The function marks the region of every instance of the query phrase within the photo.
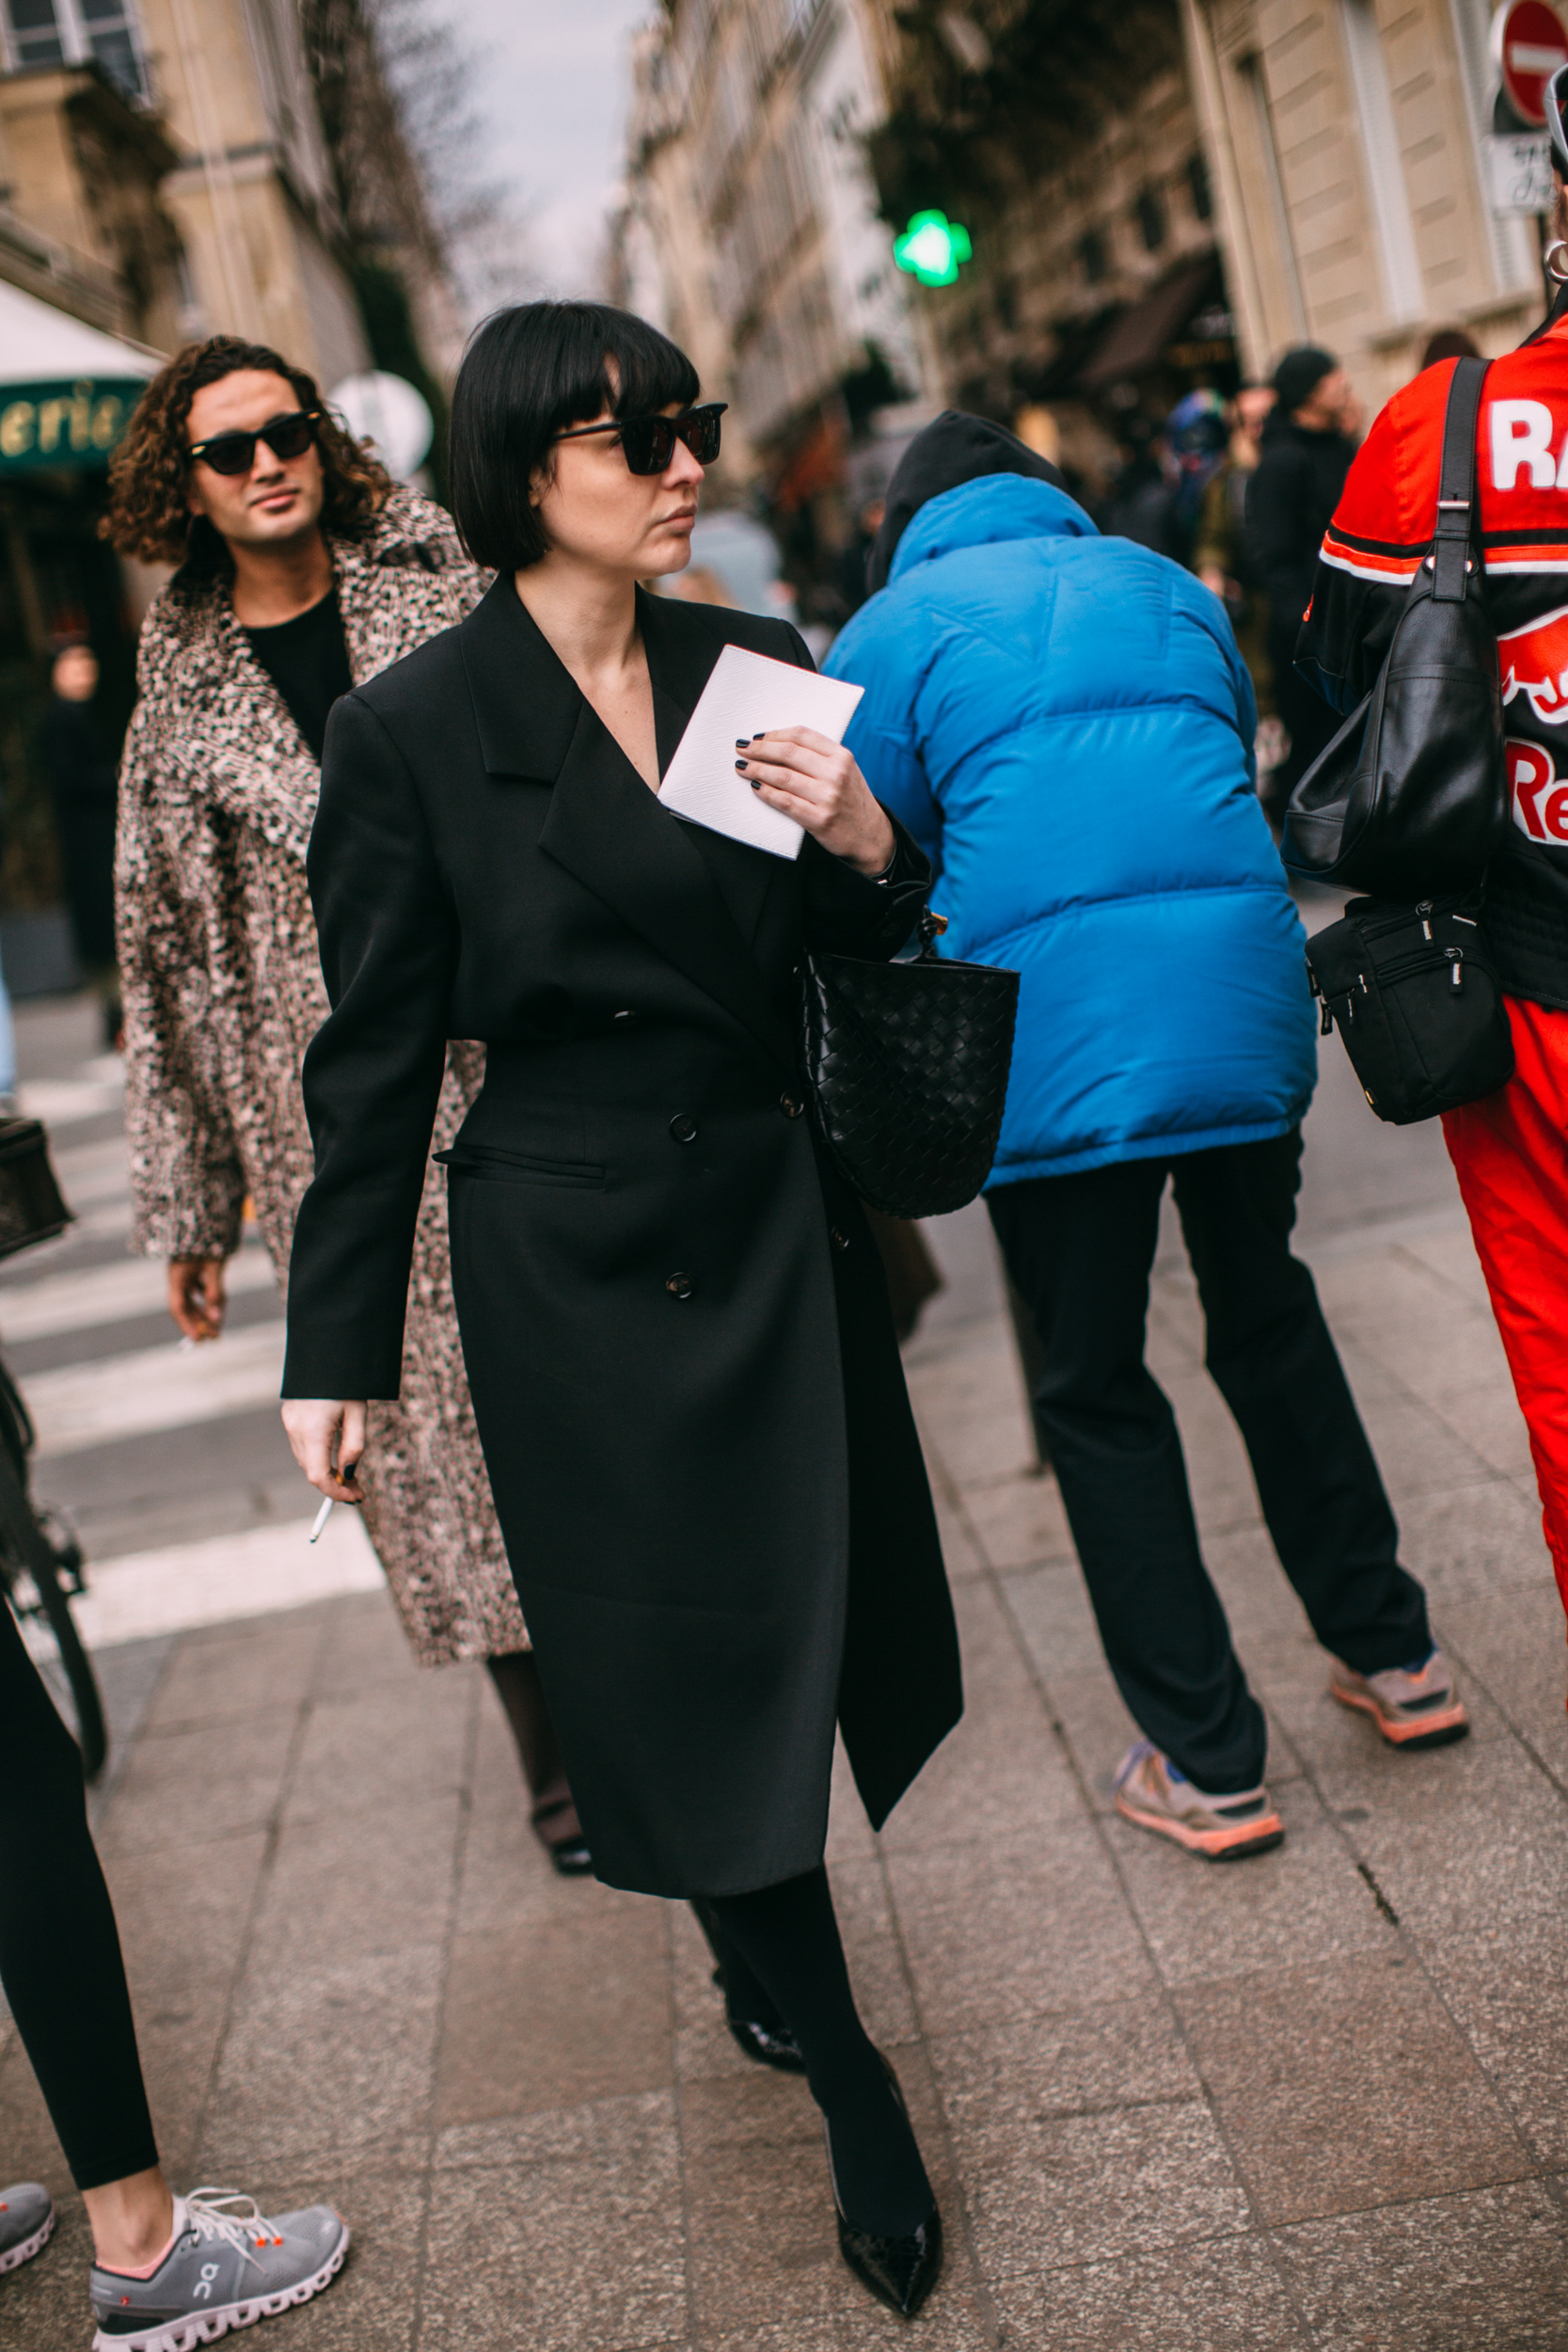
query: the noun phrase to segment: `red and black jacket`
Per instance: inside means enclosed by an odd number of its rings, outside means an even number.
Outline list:
[[[1568,323],[1566,319],[1490,367],[1478,421],[1477,485],[1486,598],[1497,635],[1513,829],[1487,881],[1486,928],[1509,992],[1568,1010]],[[1322,548],[1296,663],[1336,707],[1348,713],[1376,681],[1409,585],[1433,545],[1445,410],[1454,362],[1444,361],[1424,372],[1386,404],[1355,458]]]

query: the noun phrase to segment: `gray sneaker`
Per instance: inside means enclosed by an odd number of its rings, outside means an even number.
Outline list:
[[[342,2265],[349,2241],[349,2229],[333,2208],[318,2205],[272,2219],[262,2216],[250,2197],[209,2186],[174,2200],[174,2244],[150,2278],[142,2279],[93,2265],[89,2289],[97,2323],[92,2352],[192,2352],[234,2329],[304,2303],[328,2285]]]
[[[55,2213],[48,2191],[37,2184],[22,2184],[0,2189],[0,2275],[15,2269],[40,2252],[55,2228]]]

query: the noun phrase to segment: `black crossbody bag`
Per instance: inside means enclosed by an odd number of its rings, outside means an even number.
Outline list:
[[[1310,985],[1322,1007],[1323,1034],[1337,1025],[1370,1105],[1390,1123],[1413,1123],[1494,1092],[1513,1075],[1514,1057],[1507,1011],[1480,921],[1484,868],[1507,834],[1507,788],[1496,633],[1484,605],[1484,571],[1475,550],[1475,432],[1487,363],[1462,358],[1449,385],[1433,546],[1411,589],[1376,685],[1294,788],[1286,815],[1281,854],[1291,871],[1378,894],[1351,900],[1342,918],[1311,937],[1307,951]]]

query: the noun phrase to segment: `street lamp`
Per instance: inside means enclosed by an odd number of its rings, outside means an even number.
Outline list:
[[[894,256],[896,265],[928,286],[950,285],[957,280],[960,267],[972,259],[972,243],[966,228],[950,220],[942,210],[924,210],[911,216],[904,232],[894,241]]]

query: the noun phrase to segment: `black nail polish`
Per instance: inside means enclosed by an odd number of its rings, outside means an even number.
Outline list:
[[[750,785],[753,790],[760,789],[760,779],[749,778]]]
[[[763,736],[766,731],[759,731],[750,739],[753,741],[762,739]]]
[[[735,748],[738,751],[743,751],[747,749],[749,740],[753,739],[736,739]]]
[[[744,773],[748,766],[748,762],[741,760],[736,760],[735,764],[737,772]]]

